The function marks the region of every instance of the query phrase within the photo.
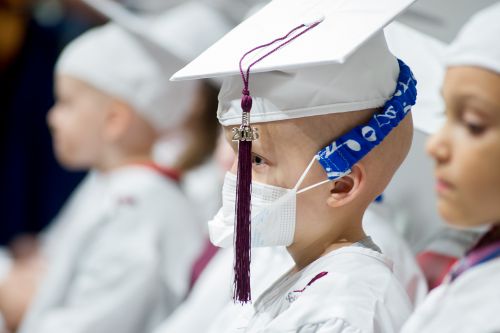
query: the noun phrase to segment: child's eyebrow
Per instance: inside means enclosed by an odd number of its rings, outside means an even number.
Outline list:
[[[465,94],[461,96],[460,97],[460,102],[464,104],[471,104],[475,106],[480,106],[480,109],[486,111],[490,110],[493,111],[499,110],[500,112],[500,104],[496,103],[486,96],[479,95],[474,93],[474,94],[470,93],[472,94]]]

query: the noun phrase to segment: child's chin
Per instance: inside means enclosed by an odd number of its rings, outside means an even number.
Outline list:
[[[465,220],[460,211],[459,207],[456,207],[446,200],[444,199],[438,199],[438,204],[437,206],[439,214],[441,217],[448,225],[459,228],[463,228],[467,227],[467,223],[464,222]]]
[[[471,229],[475,229],[484,225],[473,218],[467,214],[459,207],[440,202],[438,202],[438,210],[441,217],[449,226],[458,229],[462,229],[466,230]]]
[[[86,163],[82,163],[81,161],[76,160],[70,156],[64,156],[64,154],[56,154],[56,159],[61,166],[65,169],[71,171],[84,171],[90,169],[90,168]]]

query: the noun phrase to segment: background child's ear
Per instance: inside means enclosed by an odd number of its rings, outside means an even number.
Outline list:
[[[351,173],[337,180],[331,182],[330,195],[327,200],[327,204],[331,207],[339,207],[345,205],[349,203],[360,195],[361,191],[364,186],[366,177],[366,172],[365,167],[359,163],[354,165],[351,169]]]
[[[114,142],[120,139],[127,131],[130,125],[133,120],[133,111],[131,107],[127,104],[117,99],[113,99],[106,107],[104,111],[105,113],[105,131],[104,136],[107,141]]]

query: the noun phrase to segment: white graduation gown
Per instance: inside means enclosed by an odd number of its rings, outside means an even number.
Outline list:
[[[493,333],[500,332],[500,290],[499,286],[500,276],[500,257],[491,261],[481,264],[463,273],[452,283],[446,282],[432,291],[422,304],[413,314],[403,328],[402,333],[438,332],[443,333]]]
[[[256,300],[252,310],[248,307],[234,320],[225,332],[288,332],[347,333],[376,332],[385,333],[398,332],[411,311],[411,304],[405,291],[392,272],[392,263],[383,255],[370,249],[354,246],[348,246],[331,252],[317,260],[301,271],[296,273],[289,272],[277,281]],[[328,272],[326,275],[312,282],[321,272]]]
[[[173,333],[177,332],[190,333],[206,332],[215,333],[223,332],[227,325],[243,311],[253,311],[243,309],[251,306],[247,305],[243,306],[232,302],[229,288],[232,284],[233,249],[220,249],[214,258],[201,275],[186,301],[157,329],[154,333]],[[413,304],[417,304],[426,295],[427,289],[426,282],[417,264],[411,251],[402,236],[398,234],[390,224],[392,216],[387,207],[376,204],[372,204],[368,209],[363,218],[363,225],[367,233],[382,250],[384,254],[394,262],[394,273],[406,290]],[[254,300],[278,278],[291,269],[294,265],[293,261],[284,248],[253,248],[252,253],[252,267],[251,271],[252,285],[252,296]]]
[[[94,184],[84,191],[78,191],[75,195],[81,199],[71,201],[54,227],[47,235],[49,260],[49,268],[38,293],[21,326],[19,333],[53,333],[146,332],[163,320],[182,300],[187,291],[192,264],[202,246],[201,232],[188,204],[175,183],[151,168],[143,166],[132,166],[119,169],[109,174],[96,176]],[[82,186],[89,185],[86,181]]]

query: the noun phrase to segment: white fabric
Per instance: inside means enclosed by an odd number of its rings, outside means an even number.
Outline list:
[[[243,86],[238,65],[243,54],[251,49],[280,37],[299,25],[322,21],[317,26],[278,50],[252,67],[249,87],[253,100],[251,119],[253,123],[265,122],[342,112],[354,111],[382,106],[394,92],[399,71],[396,58],[389,52],[381,29],[397,15],[414,1],[410,0],[401,1],[389,0],[379,1],[375,4],[365,0],[346,1],[316,0],[312,1],[290,0],[275,0],[234,29],[200,56],[173,76],[173,81],[209,77],[225,77],[219,98],[218,118],[223,126],[239,124],[241,120],[241,93]],[[251,54],[243,63],[244,68],[266,52],[278,47],[278,43]]]
[[[145,332],[158,324],[181,302],[187,291],[192,265],[203,243],[200,231],[187,203],[176,184],[154,170],[144,166],[132,166],[119,169],[109,174],[96,176],[94,185],[87,182],[81,186],[92,185],[76,193],[78,200],[71,201],[69,206],[47,237],[51,244],[47,252],[52,254],[48,259],[48,270],[40,289],[19,331],[24,333],[135,332]]]
[[[452,43],[448,49],[446,62],[448,66],[478,66],[500,74],[500,43],[498,43],[498,37],[500,34],[500,2],[494,5],[482,10],[473,16],[465,25],[461,30],[457,37]]]
[[[378,245],[385,256],[391,259],[394,264],[393,270],[396,277],[404,287],[411,301],[414,306],[420,304],[427,294],[428,290],[427,284],[424,276],[418,264],[412,251],[404,238],[398,232],[394,227],[392,222],[396,219],[395,214],[386,206],[381,203],[372,203],[368,208],[363,217],[363,228],[366,234],[372,237],[373,241]]]
[[[430,134],[434,133],[442,127],[445,119],[444,109],[445,109],[444,101],[441,95],[441,87],[443,82],[445,70],[444,60],[446,49],[446,45],[440,41],[402,24],[397,22],[393,22],[384,29],[385,34],[390,51],[405,62],[411,69],[418,82],[417,87],[418,92],[416,104],[412,108],[412,117],[415,128],[425,133]]]
[[[369,249],[352,246],[333,251],[317,260],[298,273],[289,273],[283,276],[259,297],[254,304],[255,311],[249,308],[232,322],[226,325],[227,329],[220,332],[240,332],[244,328],[244,332],[334,332],[382,332],[387,333],[398,332],[411,311],[411,304],[405,291],[392,273],[392,264],[384,255]],[[320,272],[329,273],[307,286]]]
[[[369,0],[353,0],[349,1],[335,0],[275,0],[239,25],[187,66],[173,76],[173,80],[239,75],[238,63],[244,53],[257,46],[270,42],[302,24],[309,24],[322,19],[321,24],[254,66],[251,72],[294,71],[308,66],[312,66],[343,63],[367,41],[399,14],[415,1],[411,0],[382,0],[375,3]],[[372,64],[380,63],[383,70],[386,59],[374,57],[366,60],[372,65],[366,64],[371,70],[374,78],[381,79],[386,77],[377,77],[381,70]],[[248,61],[255,60],[266,52],[260,51],[249,57]],[[376,47],[385,47],[379,43]],[[360,68],[357,73],[365,71]]]
[[[233,249],[220,249],[216,255],[201,275],[187,299],[154,333],[170,333],[179,332],[188,333],[211,332],[218,333],[239,314],[243,306],[239,304],[234,304],[231,298],[230,286],[233,280]],[[279,247],[268,247],[266,248],[256,248],[252,249],[251,275],[252,297],[256,298],[280,276],[293,267],[294,263],[285,248]],[[247,307],[252,305],[244,305]]]
[[[2,280],[2,279],[7,275],[11,267],[12,263],[12,259],[7,249],[5,248],[1,248],[0,246],[0,284]]]
[[[213,217],[217,212],[221,205],[221,198],[220,194],[224,175],[221,169],[212,158],[200,166],[187,172],[183,176],[181,184],[182,189],[186,196],[190,201],[193,207],[197,207],[196,212],[203,229],[208,237],[207,221]]]
[[[456,258],[460,258],[465,255],[467,251],[475,245],[482,235],[486,233],[485,231],[480,231],[473,228],[467,229],[458,229],[448,226],[435,231],[433,235],[429,240],[425,250]]]
[[[102,193],[105,189],[106,183],[102,174],[94,171],[90,171],[73,192],[51,224],[40,236],[40,243],[42,254],[49,262],[56,258],[60,252],[63,252],[64,244],[63,240],[77,228],[84,228],[88,223],[90,211],[93,211],[93,207],[99,207],[101,204],[102,197],[95,194]]]
[[[228,323],[240,316],[242,311],[246,312],[251,311],[251,305],[234,304],[230,299],[229,287],[232,282],[232,275],[233,249],[220,249],[200,277],[187,299],[165,322],[155,333],[167,333],[172,332],[195,333],[204,332],[217,333],[224,332]],[[418,304],[427,291],[425,281],[419,269],[411,252],[403,239],[391,226],[391,218],[395,218],[388,211],[386,207],[374,203],[367,211],[363,219],[363,225],[367,232],[386,255],[394,261],[394,273],[406,290],[413,304]],[[291,258],[284,248],[278,247],[252,249],[252,298],[256,299],[279,277],[292,268],[294,264]]]
[[[85,33],[67,46],[58,61],[56,68],[57,74],[66,74],[84,81],[100,90],[127,102],[159,131],[174,128],[188,117],[196,85],[194,82],[173,83],[168,81],[170,76],[226,32],[230,27],[220,15],[208,6],[191,2],[176,7],[159,16],[146,19],[137,17],[112,2],[103,0],[94,1],[88,0],[89,3],[116,21]]]
[[[407,11],[397,18],[398,21],[409,25],[425,33],[441,40],[446,43],[450,43],[456,36],[459,31],[472,15],[480,10],[497,2],[499,0],[441,0],[437,1],[427,0],[422,1],[418,1],[410,7]]]
[[[8,273],[11,267],[12,263],[12,259],[9,254],[7,250],[4,248],[0,248],[0,283],[1,285],[2,281]],[[0,333],[4,333],[6,330],[5,326],[4,319],[1,312],[0,313]]]
[[[250,90],[253,100],[251,115],[251,122],[256,123],[274,121],[343,112],[355,111],[383,106],[386,101],[391,97],[395,90],[399,69],[396,59],[389,51],[384,39],[383,34],[379,33],[368,41],[342,63],[303,68],[292,71],[274,71],[251,74],[250,83]],[[241,76],[232,76],[224,79],[219,96],[218,119],[223,126],[241,124],[241,92],[243,88]],[[306,33],[302,38],[308,38]]]
[[[296,199],[290,190],[264,184],[252,182],[251,190],[252,194],[251,209],[251,247],[282,246],[286,246],[292,244],[295,229]],[[227,172],[223,187],[223,206],[215,216],[208,222],[208,226],[210,241],[216,246],[224,248],[232,247],[234,240],[236,195],[236,175]]]
[[[402,237],[393,230],[387,220],[388,216],[387,212],[381,207],[371,207],[367,211],[363,219],[363,226],[367,232],[372,238],[376,244],[380,246],[385,256],[394,260],[394,274],[405,288],[413,304],[418,304],[427,293],[427,287],[423,276],[411,252]],[[284,272],[285,269],[293,267],[293,262],[289,256],[274,254],[274,258],[269,251],[269,257],[266,259],[260,256],[256,259],[252,257],[252,263],[256,260],[260,260],[264,259],[266,264],[268,275],[260,275],[258,280],[261,285],[253,286],[253,298],[256,299],[264,290],[263,286],[268,286],[273,282],[269,276],[271,274],[277,276],[279,272]],[[227,325],[236,318],[240,317],[249,318],[253,313],[252,306],[246,305],[242,308],[240,304],[227,303],[225,307],[218,312],[218,316],[211,323],[209,333],[213,333],[226,332]],[[178,321],[179,326],[186,329],[181,332],[193,333],[198,331],[182,325],[182,321]],[[337,325],[342,321],[334,321],[328,324]],[[232,257],[227,259],[226,266],[230,265]],[[328,325],[323,328],[326,332],[330,332]],[[213,317],[213,313],[211,316],[204,321],[209,322]],[[208,301],[199,299],[200,304]],[[201,316],[202,323],[205,316]],[[185,308],[184,313],[189,312]],[[191,315],[194,315],[194,308]],[[236,327],[239,321],[233,326]],[[280,263],[280,259],[285,262]],[[200,315],[196,317],[200,320]],[[350,332],[346,327],[346,332]]]
[[[404,326],[401,333],[415,333],[428,332],[451,333],[459,332],[464,333],[487,333],[500,332],[500,318],[497,313],[500,306],[500,289],[497,284],[500,279],[500,258],[480,265],[465,272],[452,283],[445,283],[432,291],[425,301],[415,312]]]
[[[168,9],[181,3],[184,0],[119,0],[119,2],[124,4],[128,8],[148,13],[157,13],[158,11],[162,11]]]
[[[244,19],[248,17],[249,12],[251,12],[255,6],[262,6],[271,1],[269,0],[200,0],[209,4],[214,7],[221,12],[232,21],[235,25],[241,23]]]

